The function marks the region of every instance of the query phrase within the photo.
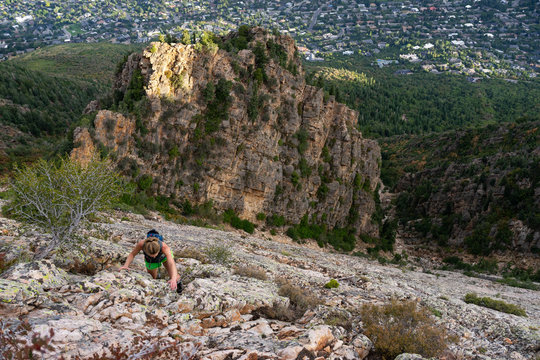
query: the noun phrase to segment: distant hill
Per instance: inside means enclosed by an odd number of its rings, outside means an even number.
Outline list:
[[[357,56],[338,57],[331,61],[306,63],[308,82],[324,87],[329,95],[336,95],[337,99],[345,103],[359,112],[359,125],[364,135],[374,137],[385,137],[404,134],[421,134],[521,120],[540,120],[540,81],[533,79],[526,81],[511,82],[500,79],[476,79],[458,75],[428,73],[423,71],[406,75],[398,71],[404,69],[404,64],[392,65],[381,69],[370,64],[376,59]]]
[[[109,91],[117,65],[125,55],[138,48],[134,46],[101,43],[99,44],[68,44],[43,48],[0,64],[0,125],[3,130],[0,135],[0,170],[9,170],[15,162],[28,161],[56,152],[63,152],[58,142],[65,138],[71,125],[80,119],[83,110],[89,102],[102,96]]]
[[[28,70],[37,71],[51,75],[80,80],[84,80],[94,82],[99,86],[104,86],[109,87],[112,83],[113,76],[117,65],[124,55],[141,50],[145,46],[142,44],[136,44],[132,45],[105,43],[93,43],[89,44],[83,43],[81,44],[66,44],[58,45],[42,48],[24,55],[20,56],[9,61]]]

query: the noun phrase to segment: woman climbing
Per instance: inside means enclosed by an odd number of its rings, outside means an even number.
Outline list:
[[[142,250],[145,257],[145,264],[147,270],[155,280],[158,276],[158,270],[164,263],[170,278],[168,282],[171,290],[175,290],[180,293],[182,290],[182,285],[175,264],[173,255],[169,246],[163,242],[163,237],[155,230],[153,229],[148,232],[145,240],[142,240],[137,243],[132,251],[128,256],[124,265],[118,270],[127,270],[136,255]]]

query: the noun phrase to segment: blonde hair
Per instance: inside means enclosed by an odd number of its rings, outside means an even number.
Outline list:
[[[147,254],[157,254],[160,250],[160,246],[159,239],[155,237],[149,237],[145,239],[143,246],[143,251]]]

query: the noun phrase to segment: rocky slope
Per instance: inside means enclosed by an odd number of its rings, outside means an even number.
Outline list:
[[[46,358],[73,357],[89,358],[95,354],[105,354],[114,347],[137,349],[136,344],[142,342],[148,351],[159,342],[165,347],[176,339],[181,341],[183,352],[201,359],[354,359],[373,358],[372,342],[363,333],[362,319],[358,312],[363,303],[382,304],[393,298],[415,300],[440,316],[435,318],[439,327],[447,329],[456,338],[442,358],[449,359],[537,359],[540,354],[540,308],[538,291],[514,288],[485,279],[467,277],[457,273],[437,270],[423,271],[422,265],[386,266],[364,259],[283,241],[270,241],[262,233],[254,236],[175,224],[158,219],[149,221],[141,216],[123,213],[105,217],[83,232],[87,242],[71,251],[37,263],[23,262],[12,266],[0,276],[0,308],[2,331],[10,331],[21,321],[28,321],[28,339],[35,333],[46,337],[53,328],[52,347]],[[144,269],[142,254],[137,257],[129,272],[117,270],[133,246],[149,228],[159,229],[176,254],[176,265],[187,286],[181,296],[170,291],[165,280],[152,280]],[[28,259],[34,250],[47,242],[47,236],[35,230],[22,227],[15,221],[0,217],[1,244],[0,251],[4,262]],[[321,304],[304,313],[302,317],[294,321],[280,321],[269,318],[262,309],[275,303],[288,304],[290,299],[279,295],[279,279],[284,279],[321,298]],[[465,303],[462,298],[469,291],[522,306],[528,317],[516,316]],[[235,265],[259,267],[266,276],[266,281],[237,274],[232,270]],[[331,321],[337,312],[350,321],[350,327],[343,327]],[[210,254],[213,250],[214,262],[203,263],[197,252]],[[324,285],[333,277],[341,285],[335,289],[325,289]],[[215,256],[220,248],[230,250],[230,257]],[[411,359],[415,357],[403,356],[399,359]]]
[[[325,96],[321,89],[306,85],[294,42],[290,37],[270,34],[261,28],[254,28],[245,33],[201,42],[196,45],[153,43],[140,54],[131,54],[116,81],[112,110],[99,110],[91,129],[78,129],[75,140],[77,157],[82,158],[94,147],[111,152],[122,172],[136,179],[151,176],[151,192],[197,203],[212,200],[215,207],[221,210],[231,208],[244,218],[253,220],[258,213],[283,216],[292,223],[298,223],[306,215],[311,222],[341,227],[352,225],[361,232],[376,234],[378,229],[370,221],[374,208],[372,194],[379,181],[380,148],[375,141],[364,139],[356,129],[357,113]],[[213,41],[220,43],[220,50]]]
[[[403,226],[401,234],[410,243],[429,242],[445,246],[466,247],[475,254],[486,255],[493,251],[511,250],[523,253],[540,253],[540,134],[538,130],[540,123],[536,121],[517,124],[513,123],[418,137],[396,137],[385,140],[382,146],[385,150],[383,163],[386,182],[392,185],[396,196],[396,213]]]

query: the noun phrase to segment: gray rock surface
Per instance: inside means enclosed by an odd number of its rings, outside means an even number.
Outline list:
[[[362,258],[337,253],[309,245],[298,245],[277,236],[272,240],[261,232],[249,237],[239,232],[231,232],[181,225],[161,220],[146,220],[142,216],[122,213],[112,217],[110,222],[94,223],[90,234],[107,234],[103,240],[89,236],[90,244],[104,242],[110,244],[102,248],[111,253],[111,262],[91,275],[67,272],[47,260],[35,263],[22,263],[14,265],[0,276],[0,315],[4,323],[14,324],[25,318],[30,324],[32,332],[44,336],[54,329],[53,345],[66,356],[87,358],[116,346],[131,347],[142,334],[165,341],[180,340],[196,349],[201,359],[293,359],[300,357],[327,359],[363,359],[373,352],[371,340],[362,333],[362,323],[357,311],[365,303],[383,304],[392,298],[418,300],[422,305],[439,311],[438,325],[456,337],[456,343],[450,344],[449,351],[458,359],[537,359],[540,342],[540,305],[538,291],[514,288],[485,279],[467,277],[455,272],[436,271],[425,273],[413,268],[387,266]],[[177,255],[186,249],[202,251],[206,246],[223,246],[232,252],[230,265],[204,264],[192,258],[176,257],[178,272],[190,281],[181,295],[170,290],[165,279],[154,280],[145,272],[142,255],[137,256],[129,271],[117,270],[134,245],[151,227],[159,230]],[[261,317],[259,310],[276,302],[288,305],[289,299],[278,294],[277,278],[287,278],[291,283],[310,290],[322,300],[322,304],[305,313],[303,317],[292,323]],[[9,248],[11,244],[26,244],[28,249],[35,248],[44,237],[34,230],[23,230],[16,222],[0,217],[1,249]],[[521,306],[527,313],[527,317],[520,317],[465,303],[462,298],[470,291]],[[266,272],[268,280],[259,280],[234,274],[232,268],[233,263],[259,267]],[[352,325],[349,329],[324,323],[328,313],[339,310],[350,315]],[[332,278],[337,279],[341,285],[336,289],[325,289],[324,285]],[[58,353],[47,356],[54,359]]]

